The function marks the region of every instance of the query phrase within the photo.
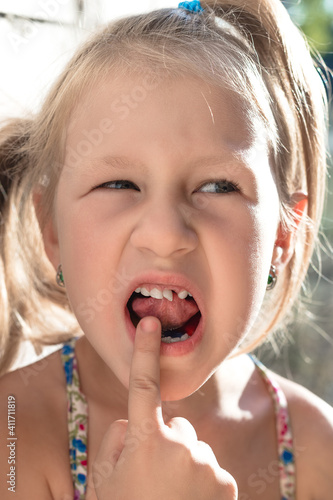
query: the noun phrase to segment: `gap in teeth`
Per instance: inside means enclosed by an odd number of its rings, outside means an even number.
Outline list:
[[[180,337],[178,337],[174,338],[170,336],[166,337],[162,337],[161,340],[162,342],[167,343],[172,343],[181,342],[187,340],[189,337],[190,336],[186,333]]]
[[[139,293],[146,297],[151,297],[157,299],[161,299],[165,298],[170,301],[173,301],[173,290],[164,288],[166,289],[161,290],[157,288],[153,288],[149,290],[145,287],[138,287],[134,292]],[[177,294],[180,299],[186,299],[189,295],[189,297],[193,297],[192,296],[189,292],[185,290],[182,290]]]

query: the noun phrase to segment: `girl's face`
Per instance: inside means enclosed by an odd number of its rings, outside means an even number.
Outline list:
[[[60,177],[56,198],[55,225],[46,248],[55,267],[61,262],[70,304],[92,346],[127,388],[133,348],[133,328],[126,303],[136,288],[145,285],[149,289],[184,289],[191,292],[200,309],[201,319],[194,336],[184,342],[161,345],[161,398],[168,400],[184,398],[200,387],[247,334],[258,314],[265,292],[278,225],[279,203],[277,190],[272,176],[263,128],[243,110],[238,99],[231,93],[190,77],[182,80],[162,79],[154,86],[145,78],[127,77],[109,81],[95,88],[84,99],[73,115],[68,134],[65,164]]]

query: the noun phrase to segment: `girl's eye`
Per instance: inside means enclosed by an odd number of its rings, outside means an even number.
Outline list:
[[[239,187],[237,183],[232,183],[226,180],[220,180],[218,181],[208,182],[201,187],[200,190],[202,192],[218,194],[225,194],[240,191]],[[97,188],[118,189],[133,189],[139,191],[139,188],[135,184],[130,181],[124,180],[118,180],[116,181],[109,181],[97,186]]]
[[[112,181],[106,182],[96,187],[99,188],[118,189],[130,189],[139,190],[139,189],[135,184],[130,181],[124,180],[119,180],[115,181]]]
[[[221,180],[217,181],[209,182],[203,185],[200,189],[200,191],[208,193],[214,193],[218,194],[222,193],[240,192],[240,189],[238,184],[234,182],[232,183],[226,180]]]

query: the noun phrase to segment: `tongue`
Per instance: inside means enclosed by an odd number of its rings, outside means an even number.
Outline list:
[[[155,299],[151,297],[144,297],[139,295],[133,299],[132,306],[133,311],[141,318],[148,316],[154,316],[160,319],[163,329],[164,330],[177,328],[185,323],[199,311],[196,302],[192,299],[180,299],[177,294],[173,292],[173,300],[172,302],[165,298],[161,299]]]

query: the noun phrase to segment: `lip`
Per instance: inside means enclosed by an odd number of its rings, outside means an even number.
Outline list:
[[[174,290],[177,293],[182,290],[187,290],[192,295],[198,306],[201,314],[201,318],[195,331],[191,337],[184,341],[169,344],[161,342],[160,354],[168,356],[180,356],[191,353],[200,342],[203,336],[206,313],[205,315],[205,307],[203,297],[200,288],[188,278],[182,274],[174,273],[165,273],[152,271],[143,273],[137,276],[129,283],[124,300],[124,309],[125,321],[130,339],[134,344],[136,329],[132,323],[127,305],[128,301],[135,289],[145,284],[150,284],[164,286]]]

